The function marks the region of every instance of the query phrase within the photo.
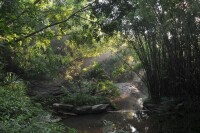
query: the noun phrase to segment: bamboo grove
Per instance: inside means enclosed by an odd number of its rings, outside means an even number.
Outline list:
[[[199,9],[200,5],[199,1],[193,0],[177,1],[179,0],[149,0],[133,1],[118,1],[100,2],[95,6],[100,9],[93,11],[99,15],[98,12],[104,12],[106,17],[111,19],[108,21],[104,21],[102,25],[106,31],[109,31],[111,26],[115,30],[120,30],[123,35],[128,39],[130,45],[136,52],[141,61],[146,74],[145,82],[149,90],[149,94],[152,100],[158,100],[162,97],[179,97],[193,99],[199,98],[200,92],[200,54],[200,37],[199,32],[200,20],[199,16],[200,14]],[[112,12],[108,12],[111,10],[112,8]],[[126,8],[126,12],[122,12],[125,10]]]

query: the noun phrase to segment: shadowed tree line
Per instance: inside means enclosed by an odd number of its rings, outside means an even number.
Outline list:
[[[102,18],[102,13],[105,18],[102,22],[102,26],[105,31],[109,33],[118,29],[122,33],[129,42],[129,44],[136,52],[143,66],[146,75],[145,82],[149,90],[149,94],[152,100],[158,100],[163,97],[179,97],[193,99],[199,98],[200,94],[200,55],[200,37],[199,28],[200,24],[199,12],[200,2],[195,0],[187,0],[183,1],[175,0],[158,0],[160,1],[153,0],[145,1],[147,0],[111,1],[97,2],[93,11],[96,15]]]

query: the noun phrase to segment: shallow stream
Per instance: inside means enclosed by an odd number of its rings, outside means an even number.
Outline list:
[[[147,89],[141,81],[140,78],[135,75],[132,81],[125,83],[117,83],[118,88],[119,86],[120,92],[121,94],[119,98],[112,101],[116,106],[118,110],[105,113],[97,114],[86,115],[74,116],[69,117],[63,120],[63,123],[67,125],[67,126],[75,129],[79,133],[146,133],[144,132],[152,133],[156,133],[157,126],[156,128],[149,129],[151,128],[148,127],[152,127],[153,123],[151,118],[148,117],[145,113],[145,111],[142,111],[142,104],[145,98],[147,98]],[[92,64],[93,64],[94,61],[101,62],[110,58],[111,57],[111,53],[110,51],[104,54],[103,54],[98,57],[94,58],[89,58],[86,60],[84,60],[84,65],[81,67],[86,67]]]
[[[147,96],[146,89],[142,86],[141,82],[133,81],[135,82],[129,83],[118,83],[119,89],[120,87],[121,94],[120,98],[113,100],[113,104],[114,103],[118,109],[118,110],[105,113],[88,115],[85,115],[69,117],[63,120],[64,123],[68,126],[77,130],[78,132],[83,133],[146,133],[144,132],[152,133],[156,133],[157,127],[156,127],[152,129],[149,128],[154,126],[153,125],[152,118],[149,118],[145,113],[145,111],[142,111],[142,104],[143,100],[148,97]]]

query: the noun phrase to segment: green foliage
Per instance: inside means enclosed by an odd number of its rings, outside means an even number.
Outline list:
[[[97,82],[98,81],[102,81],[110,79],[109,78],[106,73],[101,64],[97,63],[93,65],[93,67],[86,71],[84,75],[83,73],[84,77],[85,78],[89,80],[93,80]]]
[[[97,90],[95,90],[97,94],[97,95],[106,96],[112,98],[119,96],[119,91],[118,87],[111,82],[112,81],[107,80],[106,81],[102,81],[97,84],[97,88],[94,88]]]
[[[64,92],[65,92],[65,96],[61,97],[61,102],[62,100],[65,104],[66,103],[77,105],[90,105],[104,103],[109,101],[108,99],[114,98],[118,96],[119,96],[119,90],[117,86],[112,82],[110,81],[106,73],[100,64],[93,64],[95,65],[89,67],[82,72],[79,76],[73,78],[75,79],[72,80],[67,82],[63,88]]]
[[[65,103],[66,103],[79,106],[84,105],[92,105],[105,103],[109,103],[109,100],[107,98],[100,96],[94,96],[87,94],[80,93],[76,94],[67,96],[64,96],[61,101]]]
[[[58,72],[65,73],[64,71],[70,72],[70,67],[76,68],[75,63],[83,58],[96,56],[106,51],[117,42],[120,42],[119,34],[115,34],[111,37],[106,36],[101,30],[96,18],[91,12],[91,5],[86,0],[82,1],[71,0],[71,1],[63,0],[65,1],[37,1],[30,0],[26,1],[18,1],[8,2],[4,1],[1,3],[0,10],[1,21],[0,30],[1,28],[0,37],[0,51],[1,61],[5,68],[9,71],[15,72],[27,78],[53,78]]]
[[[114,53],[110,59],[105,61],[101,63],[102,67],[110,78],[116,82],[121,82],[125,81],[130,80],[133,78],[133,72],[136,72],[142,68],[137,56],[134,50],[132,49],[127,48],[127,46],[123,47],[121,47],[118,51]]]
[[[16,55],[13,61],[18,67],[18,69],[22,69],[25,77],[31,78],[35,78],[40,77],[40,78],[51,77],[55,77],[55,76],[59,71],[61,69],[64,67],[66,67],[70,61],[71,57],[67,55],[56,54],[53,50],[55,50],[50,46],[48,46],[45,50],[43,47],[33,46],[32,47],[28,47],[27,50],[23,51],[24,50],[20,50],[20,47],[16,48],[15,53],[16,51]]]
[[[93,56],[97,54],[103,50],[102,45],[106,45],[104,39],[94,39],[97,38],[101,38],[100,34],[101,30],[96,23],[97,20],[93,17],[93,19],[90,15],[91,13],[89,9],[91,5],[86,1],[78,1],[74,0],[70,1],[65,0],[61,2],[62,1],[35,1],[30,0],[26,1],[17,1],[9,2],[5,1],[1,2],[0,11],[1,20],[0,30],[1,28],[0,39],[0,46],[1,63],[5,64],[5,68],[10,71],[19,73],[26,77],[30,78],[37,77],[54,77],[60,70],[64,73],[63,71],[73,63],[71,62],[79,58]],[[103,41],[105,43],[99,43]]]
[[[61,97],[57,96],[56,98],[55,96],[48,94],[50,95],[44,95],[46,96],[42,95],[39,95],[32,97],[31,98],[32,101],[34,101],[34,103],[38,104],[38,103],[45,107],[47,107],[47,108],[52,106],[53,103],[58,103],[60,101]]]
[[[71,128],[70,128],[68,132],[71,133],[77,133],[77,131],[75,129]]]
[[[65,129],[61,125],[53,123],[48,123],[43,120],[42,117],[48,114],[43,109],[42,111],[41,106],[33,104],[30,99],[26,94],[26,87],[22,81],[17,82],[15,79],[13,83],[13,79],[9,80],[9,84],[3,85],[5,86],[0,86],[0,122],[0,132],[7,133],[15,133],[19,132],[23,133],[32,132],[39,132],[43,133],[50,132],[63,132],[64,130]]]
[[[66,88],[63,88],[65,91],[66,96],[64,96],[65,102],[68,102],[76,104],[88,104],[92,103],[92,100],[95,103],[101,103],[107,101],[107,99],[115,98],[115,97],[119,96],[119,91],[118,87],[111,82],[112,81],[107,80],[95,82],[93,81],[88,81],[85,80],[77,82],[72,82],[67,84]]]
[[[147,1],[145,0],[127,1],[129,2],[121,1],[111,1],[109,2],[105,2],[96,1],[94,5],[100,8],[93,10],[95,16],[100,18],[105,17],[102,21],[102,27],[109,25],[114,24],[116,30],[121,32],[129,42],[130,47],[134,49],[138,56],[146,73],[146,84],[149,90],[149,94],[151,98],[157,100],[164,96],[181,97],[188,97],[193,98],[200,95],[199,88],[200,84],[199,83],[200,71],[198,67],[199,65],[199,27],[199,1],[193,0],[189,0],[181,1],[177,0],[167,1],[162,0],[160,1],[151,0]],[[104,30],[110,33],[110,29],[109,28],[104,28]],[[112,18],[110,22],[108,18]],[[116,8],[115,13],[113,8]],[[123,9],[127,12],[122,12]]]
[[[107,97],[111,98],[115,97],[119,95],[119,91],[117,87],[118,86],[115,86],[113,82],[109,80],[109,77],[105,70],[101,64],[97,63],[98,64],[93,64],[95,65],[83,73],[82,74],[81,76],[87,81],[83,82],[86,85],[80,85],[82,88],[88,90],[91,95],[98,95]]]
[[[120,66],[113,71],[112,74],[114,77],[120,75],[120,74],[125,72],[125,67],[126,66],[122,65]]]
[[[6,84],[12,85],[12,84],[16,85],[14,84],[18,85],[19,83],[19,87],[22,83],[23,84],[21,79],[19,78],[20,77],[15,74],[11,72],[9,72],[7,73],[6,74],[3,80],[3,83]],[[21,83],[21,84],[20,85],[20,83]]]

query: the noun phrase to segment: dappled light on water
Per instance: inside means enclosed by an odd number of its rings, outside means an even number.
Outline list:
[[[131,131],[131,133],[135,133],[137,131],[136,128],[130,125]]]

